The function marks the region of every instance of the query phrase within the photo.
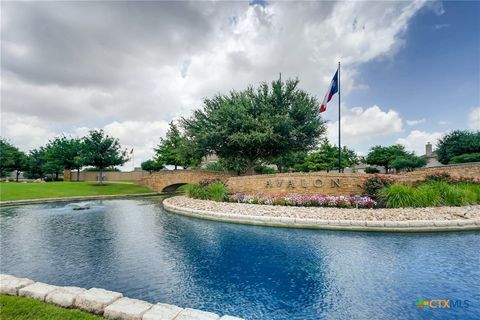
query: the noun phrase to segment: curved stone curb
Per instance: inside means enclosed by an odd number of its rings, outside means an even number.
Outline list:
[[[225,315],[222,317],[214,313],[195,309],[185,308],[185,309],[172,305],[160,303],[156,305],[140,300],[123,297],[121,293],[96,288],[86,289],[75,287],[63,287],[50,285],[25,278],[18,278],[14,276],[5,274],[0,274],[0,294],[16,296],[23,296],[54,304],[61,307],[76,308],[111,319],[126,320],[244,320],[241,318]]]
[[[29,199],[24,200],[4,201],[0,201],[0,207],[14,206],[35,204],[39,204],[59,202],[86,201],[84,200],[100,200],[117,199],[128,198],[141,197],[161,195],[161,193],[155,192],[150,193],[130,194],[108,195],[86,196],[65,197],[59,198],[51,198]]]
[[[167,210],[182,215],[202,219],[232,223],[276,227],[282,227],[329,230],[358,231],[397,232],[429,232],[452,231],[465,231],[480,230],[480,219],[456,220],[446,220],[442,221],[428,220],[395,221],[347,220],[328,220],[301,218],[281,217],[259,216],[244,215],[193,209],[177,206],[170,203],[170,199],[163,200],[163,207]]]

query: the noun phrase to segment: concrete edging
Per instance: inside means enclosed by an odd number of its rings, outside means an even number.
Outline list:
[[[178,307],[174,305],[160,303],[152,304],[145,301],[124,297],[122,293],[96,288],[87,289],[76,287],[66,287],[56,286],[34,281],[26,278],[18,278],[14,276],[5,274],[0,274],[0,294],[15,296],[21,296],[38,300],[65,308],[79,309],[86,312],[103,316],[110,319],[127,320],[178,320],[244,320],[241,318],[225,315],[221,317],[215,313],[194,309]]]
[[[453,231],[467,231],[480,230],[480,219],[456,220],[444,220],[440,221],[428,220],[394,221],[334,220],[327,220],[300,218],[260,216],[255,216],[235,214],[194,209],[177,206],[170,203],[169,199],[163,200],[163,207],[167,210],[174,213],[195,218],[223,222],[262,226],[296,228],[331,230],[346,231],[365,231],[388,232],[430,232]]]
[[[4,201],[0,201],[0,207],[15,206],[21,205],[38,204],[60,202],[82,201],[87,200],[100,200],[115,199],[128,198],[141,197],[161,195],[161,193],[155,192],[149,193],[131,194],[107,195],[85,196],[64,197],[58,198],[50,198],[28,199],[22,200]]]

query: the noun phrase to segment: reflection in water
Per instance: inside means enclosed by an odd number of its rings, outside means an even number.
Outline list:
[[[159,204],[151,200],[113,200],[92,202],[89,210],[72,211],[66,204],[52,204],[0,209],[1,244],[0,265],[2,272],[59,285],[75,285],[85,287],[101,287],[122,292],[127,296],[155,302],[163,302],[241,316],[250,319],[429,319],[435,316],[444,318],[473,319],[480,313],[480,233],[402,234],[335,232],[246,226],[205,221],[178,216],[164,211]],[[414,306],[418,298],[460,299],[472,301],[470,308],[421,311]]]

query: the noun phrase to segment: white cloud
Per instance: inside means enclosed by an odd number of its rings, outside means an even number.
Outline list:
[[[412,126],[417,125],[423,123],[425,123],[426,119],[424,117],[423,119],[413,120],[406,120],[407,125]]]
[[[5,138],[18,147],[23,151],[28,151],[42,145],[48,143],[48,140],[54,137],[55,133],[49,129],[41,119],[36,116],[22,116],[14,113],[2,112],[1,136]]]
[[[442,126],[443,126],[451,124],[451,121],[448,121],[442,120],[437,123]]]
[[[64,2],[9,3],[2,7],[2,107],[4,127],[2,133],[23,149],[37,147],[62,132],[83,136],[91,128],[102,128],[120,139],[121,143],[136,150],[136,163],[151,157],[152,147],[165,132],[167,123],[172,119],[189,115],[192,109],[200,107],[203,98],[234,89],[241,90],[250,84],[257,85],[260,81],[276,79],[280,70],[284,78],[299,76],[301,88],[321,99],[339,60],[346,64],[342,69],[342,90],[346,94],[353,89],[366,87],[359,79],[359,66],[374,59],[392,56],[403,46],[405,32],[411,19],[427,3],[415,2],[270,2],[265,6],[252,6],[245,2],[156,2],[134,3],[135,10],[121,2],[91,2],[83,4]],[[346,110],[342,123],[345,141],[354,148],[357,142],[374,141],[376,136],[387,136],[402,131],[402,121],[397,112],[374,106],[368,109],[356,108]],[[329,123],[329,136],[335,137],[334,123]],[[442,8],[433,6],[437,13]]]
[[[136,167],[140,166],[140,163],[151,158],[154,152],[153,148],[157,146],[161,137],[165,135],[169,125],[167,121],[135,121],[113,122],[101,127],[72,127],[67,130],[53,130],[49,124],[34,116],[26,117],[11,113],[2,114],[1,136],[12,142],[23,151],[27,152],[45,144],[56,136],[65,135],[69,137],[82,137],[87,135],[90,130],[97,129],[103,129],[108,134],[118,139],[123,148],[129,150],[134,149],[134,155],[135,159],[132,159],[120,168],[129,171],[133,168],[133,160]]]
[[[375,105],[366,109],[359,107],[355,107],[350,109],[346,108],[342,108],[341,123],[342,145],[347,145],[351,147],[363,142],[370,142],[375,141],[382,137],[389,136],[402,131],[403,127],[403,122],[398,112],[392,110],[384,111],[378,106]],[[327,123],[327,136],[332,143],[338,142],[338,121]]]
[[[475,107],[470,113],[468,119],[468,125],[470,129],[475,130],[480,130],[480,107]]]
[[[397,139],[396,143],[406,146],[404,147],[409,151],[414,151],[417,155],[421,155],[425,154],[425,145],[429,142],[435,147],[439,139],[443,137],[447,132],[428,132],[416,130],[412,130],[407,137]]]
[[[440,30],[445,28],[449,28],[450,26],[450,24],[437,24],[433,26],[433,29],[436,30]]]
[[[105,132],[110,135],[119,139],[123,147],[125,147],[129,150],[134,149],[134,157],[122,167],[122,169],[131,170],[134,162],[135,167],[139,167],[142,162],[153,157],[154,152],[153,148],[157,146],[160,140],[160,137],[165,135],[169,127],[168,122],[162,121],[144,122],[146,121],[132,121],[118,122],[114,122],[109,124],[104,127]]]

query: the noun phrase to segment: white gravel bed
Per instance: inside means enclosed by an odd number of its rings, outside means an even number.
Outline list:
[[[312,207],[278,206],[236,203],[220,202],[194,199],[183,196],[176,196],[165,200],[171,205],[191,209],[201,210],[213,212],[221,212],[225,214],[232,214],[250,216],[262,216],[315,219],[328,220],[351,220],[374,221],[400,221],[423,220],[441,221],[444,220],[459,220],[480,219],[480,205],[460,207],[439,207],[417,208],[397,208],[365,209],[355,209]]]

